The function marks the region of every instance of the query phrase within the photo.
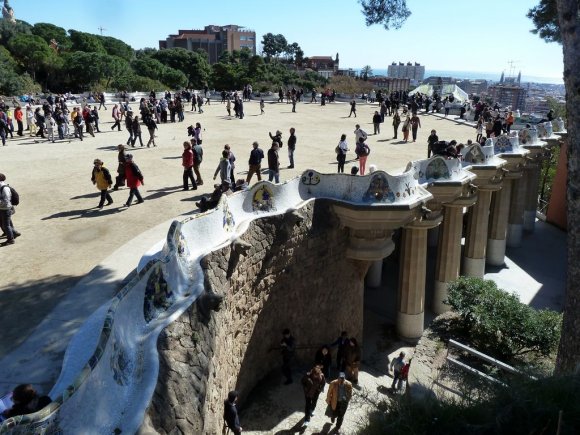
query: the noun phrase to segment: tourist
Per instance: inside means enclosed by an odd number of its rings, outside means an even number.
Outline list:
[[[194,204],[200,209],[200,212],[204,212],[211,209],[217,207],[222,195],[230,190],[230,185],[226,182],[214,185],[214,190],[210,196],[203,196],[199,201]]]
[[[99,117],[98,110],[96,106],[93,106],[93,108],[90,112],[91,116],[92,116],[92,120],[94,123],[94,131],[95,129],[97,133],[100,133],[99,124]]]
[[[497,114],[493,123],[493,134],[496,138],[497,137],[501,136],[503,128],[502,120],[501,119],[499,113],[498,116]]]
[[[108,169],[104,167],[103,162],[99,159],[94,159],[94,166],[92,171],[91,180],[94,185],[96,185],[100,192],[100,201],[98,205],[98,209],[102,209],[106,199],[108,205],[112,204],[113,200],[111,196],[108,191],[112,184],[112,179],[110,173]]]
[[[293,382],[292,377],[291,363],[294,357],[295,349],[295,342],[294,338],[291,334],[289,329],[284,329],[282,333],[283,336],[280,342],[282,358],[282,373],[286,379],[283,385],[288,385]]]
[[[293,94],[291,98],[292,108],[292,112],[295,113],[296,113],[296,102],[297,102],[295,94],[294,96]]]
[[[406,142],[408,141],[410,125],[410,116],[407,114],[402,126],[403,138],[404,142]]]
[[[117,174],[114,187],[113,185],[113,190],[118,190],[119,187],[125,185],[125,165],[126,161],[125,150],[125,146],[122,144],[117,145],[118,155],[118,163]]]
[[[288,169],[290,169],[294,168],[294,152],[296,147],[297,139],[296,135],[295,134],[295,128],[290,128],[289,133],[291,134],[290,135],[287,142],[288,150],[289,164]]]
[[[248,160],[249,168],[248,173],[245,181],[249,184],[253,175],[256,174],[259,182],[261,179],[261,162],[264,157],[263,150],[259,148],[259,144],[256,140],[252,145],[253,148],[250,153],[249,162]]]
[[[107,108],[105,104],[105,97],[104,93],[101,92],[99,95],[99,103],[100,101],[99,110],[104,107],[105,111]]]
[[[506,133],[510,133],[512,125],[514,124],[514,119],[513,112],[511,111],[509,111],[507,116],[505,120],[506,124]]]
[[[398,110],[394,110],[393,113],[393,119],[392,123],[394,130],[394,135],[393,139],[397,139],[398,132],[398,128],[401,122],[400,116],[398,112]]]
[[[150,116],[146,119],[145,123],[147,127],[149,135],[150,136],[146,147],[150,147],[151,143],[155,148],[157,146],[155,142],[155,130],[158,129],[157,124],[154,119],[154,118]]]
[[[484,117],[480,116],[477,121],[476,127],[476,141],[478,144],[481,140],[483,136],[483,118]]]
[[[6,118],[4,112],[0,110],[0,138],[2,142],[3,146],[6,146],[6,141],[7,123]]]
[[[229,98],[226,103],[226,110],[228,114],[229,117],[231,117],[231,101]],[[237,113],[236,116],[237,118]],[[236,109],[237,111],[237,108]]]
[[[34,113],[30,105],[26,105],[26,113],[27,125],[27,129],[31,137],[35,136],[36,134],[36,125],[34,121]]]
[[[140,147],[144,147],[142,140],[141,132],[141,128],[139,120],[139,116],[135,116],[132,121],[131,125],[133,136],[132,144],[133,148],[136,142],[138,138],[140,143]]]
[[[240,99],[238,99],[238,116],[240,120],[244,118],[244,104],[242,100]]]
[[[73,120],[73,125],[77,136],[82,142],[83,140],[83,129],[85,125],[84,119],[81,112],[77,109],[76,115],[75,116]]]
[[[488,115],[488,118],[485,125],[486,134],[486,138],[490,138],[493,132],[494,126],[494,122],[490,115]]]
[[[345,379],[345,372],[340,372],[338,378],[330,383],[327,394],[326,402],[330,406],[332,413],[331,422],[334,423],[336,418],[336,431],[338,432],[343,422],[344,416],[348,407],[349,402],[352,396],[352,384]]]
[[[23,136],[23,114],[21,106],[17,106],[15,109],[14,114],[17,124],[17,135],[19,136]]]
[[[279,130],[277,130],[275,135],[273,136],[270,131],[269,134],[269,135],[272,141],[277,143],[279,148],[282,148],[283,145],[282,140],[282,132]]]
[[[126,207],[130,207],[134,196],[137,198],[138,205],[144,202],[138,189],[140,185],[144,185],[144,179],[142,174],[140,170],[137,165],[133,162],[133,158],[132,154],[126,154],[125,157],[126,161],[125,166],[125,174],[127,182],[127,185],[130,189],[130,193],[127,201],[125,204]]]
[[[349,344],[350,340],[349,340],[347,331],[342,331],[340,336],[329,346],[333,347],[337,347],[337,353],[336,358],[337,366],[337,370],[341,371],[345,371],[345,364],[344,355],[346,346]],[[358,169],[354,165],[353,168]]]
[[[372,121],[374,128],[374,135],[380,134],[380,124],[382,121],[382,119],[380,113],[377,111],[376,110],[373,116]]]
[[[21,235],[14,227],[11,217],[14,213],[14,206],[13,201],[15,202],[12,195],[12,191],[6,182],[6,176],[0,172],[0,227],[7,239],[2,245],[3,246],[10,245],[15,243],[15,239]]]
[[[200,114],[204,113],[202,107],[204,103],[203,97],[199,94],[198,93],[197,97],[198,113]]]
[[[405,387],[405,390],[408,382],[408,376],[412,359],[410,359],[403,367],[400,371],[401,385],[401,387]]]
[[[434,153],[433,150],[434,145],[439,141],[437,134],[435,129],[432,129],[427,141],[428,147],[428,157],[426,158],[430,158],[432,153]]]
[[[420,118],[418,117],[416,113],[414,113],[410,120],[412,134],[413,142],[416,142],[418,128],[422,127],[421,126]]]
[[[93,118],[91,114],[91,111],[90,106],[86,105],[82,111],[82,115],[84,122],[86,126],[87,133],[88,133],[93,137],[95,137],[94,133],[93,124]]]
[[[114,130],[116,126],[117,128],[118,126],[118,131],[121,131],[121,112],[119,108],[118,104],[115,104],[112,110],[112,117],[115,123],[111,126],[111,130]]]
[[[125,124],[126,129],[129,133],[129,137],[127,140],[126,144],[132,146],[130,147],[134,147],[134,143],[135,143],[134,139],[133,130],[133,114],[130,110],[126,113]]]
[[[350,110],[348,118],[349,116],[350,118],[353,113],[355,118],[356,116],[356,101],[353,99],[350,103]]]
[[[45,125],[45,118],[43,114],[42,115],[41,110],[40,108],[36,108],[34,114],[35,123],[37,128],[36,137],[40,136],[40,137],[44,139],[45,137],[44,133]]]
[[[405,364],[404,357],[405,359],[405,353],[401,351],[397,358],[393,359],[389,367],[389,371],[393,369],[393,381],[391,387],[392,390],[395,390],[395,385],[399,391],[402,386],[402,382],[401,371]]]
[[[240,435],[242,432],[242,428],[240,424],[238,413],[236,405],[239,396],[237,391],[233,390],[228,393],[228,398],[224,402],[224,412],[223,417],[226,424],[229,430],[231,430],[234,435]]]
[[[45,127],[48,141],[55,142],[55,138],[54,131],[56,126],[56,122],[55,121],[52,117],[50,113],[49,112],[45,118]]]
[[[345,371],[347,379],[353,383],[358,385],[358,376],[361,358],[361,351],[357,341],[355,338],[350,338],[349,343],[345,347],[344,351],[345,367]]]
[[[6,409],[2,414],[3,418],[8,418],[35,413],[35,412],[39,411],[50,404],[53,400],[48,396],[39,396],[32,386],[31,384],[22,384],[13,389],[12,398],[13,405],[10,409]]]
[[[321,367],[322,372],[326,379],[330,379],[330,369],[332,361],[332,356],[330,351],[330,347],[328,345],[324,345],[318,349],[315,355],[315,364]]]
[[[224,145],[224,151],[225,149],[228,153],[228,159],[230,163],[230,180],[232,188],[234,187],[236,183],[235,176],[235,161],[236,159],[234,154],[231,150],[231,148],[229,144],[225,144],[227,145]]]
[[[452,104],[447,97],[445,100],[444,107],[445,111],[445,115],[443,116],[447,117],[451,108]]]
[[[335,150],[337,155],[338,169],[337,173],[344,173],[344,166],[348,149],[348,145],[346,141],[346,134],[342,134],[338,144]]]
[[[203,185],[203,180],[199,169],[203,159],[203,150],[201,144],[197,143],[197,140],[194,138],[190,140],[192,146],[192,150],[194,154],[194,171],[196,175],[196,182],[198,186]]]
[[[191,99],[191,111],[195,112],[197,110],[196,105],[197,107],[197,98],[195,94],[194,94]]]
[[[265,114],[264,107],[265,109],[265,104],[263,98],[261,98],[260,101],[260,105],[261,115]]]
[[[215,180],[218,174],[220,175],[221,183],[222,185],[226,184],[231,187],[232,186],[230,177],[231,175],[231,165],[229,159],[229,151],[224,149],[222,152],[222,156],[214,173],[213,179]]]
[[[194,138],[196,139],[196,143],[201,145],[202,143],[202,128],[200,123],[198,121],[193,131],[194,133]]]
[[[325,377],[318,365],[315,365],[311,370],[304,375],[301,381],[302,383],[305,401],[305,411],[304,426],[308,426],[311,417],[313,416],[320,393],[324,390],[325,384]]]
[[[186,141],[183,144],[184,150],[182,154],[183,178],[183,190],[185,191],[189,190],[188,179],[191,180],[192,188],[193,190],[197,190],[197,186],[196,182],[193,177],[194,155],[190,142]]]
[[[356,145],[355,152],[358,158],[359,162],[359,167],[360,175],[365,175],[366,162],[369,154],[370,154],[370,147],[366,144],[364,138],[360,137],[359,141]]]
[[[275,141],[273,141],[271,147],[267,152],[268,164],[268,169],[269,177],[268,181],[272,182],[273,180],[277,183],[279,183],[279,167],[280,167],[278,151],[279,147],[278,143]]]

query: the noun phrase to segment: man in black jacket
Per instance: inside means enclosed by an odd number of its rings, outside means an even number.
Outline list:
[[[224,419],[227,426],[233,433],[235,435],[239,435],[242,431],[237,410],[236,405],[238,398],[238,392],[234,390],[229,392],[227,400],[224,401]]]
[[[264,157],[263,150],[259,148],[259,143],[256,141],[252,144],[253,148],[250,153],[249,164],[248,176],[247,174],[246,182],[249,184],[252,177],[254,173],[257,175],[258,181],[261,181],[261,162]]]

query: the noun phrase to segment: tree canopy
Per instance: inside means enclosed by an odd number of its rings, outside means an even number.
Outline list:
[[[536,6],[528,11],[527,17],[533,21],[535,28],[530,31],[535,34],[536,34],[547,42],[555,42],[562,43],[562,41],[558,19],[557,6],[556,0],[540,0],[540,3]]]
[[[406,0],[359,0],[362,7],[362,12],[365,18],[366,24],[368,26],[379,24],[383,25],[384,28],[388,30],[391,28],[398,29],[404,24],[407,18],[411,15],[411,11],[407,7]]]

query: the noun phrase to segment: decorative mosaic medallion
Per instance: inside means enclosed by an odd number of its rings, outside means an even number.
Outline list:
[[[235,220],[229,208],[228,202],[224,200],[223,205],[223,221],[222,225],[225,230],[229,232],[233,231],[235,226]]]
[[[451,177],[450,172],[446,164],[444,159],[441,157],[436,157],[431,160],[428,164],[426,168],[426,174],[425,178],[428,180],[433,179],[433,180],[444,179],[450,179]]]
[[[513,147],[509,137],[505,135],[502,135],[494,139],[494,154],[498,154],[507,153],[513,152]]]
[[[479,145],[476,144],[471,146],[471,148],[465,153],[464,160],[465,162],[475,164],[481,164],[485,163],[486,159],[485,155],[483,151]]]
[[[147,323],[156,318],[162,313],[166,311],[175,302],[175,296],[169,287],[163,275],[161,264],[155,265],[146,285],[144,303],[144,318]]]
[[[303,175],[301,179],[301,182],[305,185],[311,186],[312,185],[316,185],[320,183],[320,176],[314,171],[309,171]]]
[[[254,211],[268,211],[275,210],[273,203],[273,193],[266,185],[262,185],[254,192],[252,204]]]
[[[378,173],[372,176],[369,187],[363,196],[363,202],[394,202],[395,198],[394,193],[390,190],[389,186],[388,181],[385,174]]]

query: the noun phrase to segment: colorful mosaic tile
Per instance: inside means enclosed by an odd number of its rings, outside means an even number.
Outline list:
[[[222,225],[225,230],[229,232],[233,231],[235,227],[235,220],[232,213],[231,212],[227,201],[224,201],[222,210],[223,212],[223,221]]]
[[[273,193],[266,185],[262,185],[254,192],[252,204],[254,211],[270,211],[275,210],[273,202]]]
[[[156,318],[163,312],[164,312],[175,302],[175,296],[169,287],[167,282],[164,277],[162,270],[161,264],[157,264],[150,276],[146,284],[144,303],[144,316],[147,323]]]
[[[320,176],[314,171],[309,171],[303,175],[301,179],[301,182],[305,185],[311,186],[312,185],[316,185],[320,183]]]
[[[502,135],[494,139],[494,154],[510,153],[513,152],[513,147],[509,137],[505,135]]]
[[[370,182],[369,187],[363,196],[363,202],[395,202],[395,197],[393,193],[389,187],[388,181],[385,174],[380,173],[373,175]]]
[[[436,157],[430,161],[426,167],[426,171],[425,178],[429,180],[430,179],[438,180],[439,179],[450,179],[451,175],[449,170],[446,164],[444,159],[441,157]]]
[[[485,163],[486,159],[485,155],[483,151],[479,145],[472,145],[470,149],[465,153],[464,160],[465,162],[475,164],[481,164]]]
[[[125,349],[118,343],[118,339],[114,335],[112,343],[112,351],[110,359],[110,367],[113,373],[113,377],[115,381],[118,385],[124,386],[128,384],[130,376],[131,368],[130,360],[127,356]]]

